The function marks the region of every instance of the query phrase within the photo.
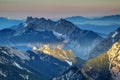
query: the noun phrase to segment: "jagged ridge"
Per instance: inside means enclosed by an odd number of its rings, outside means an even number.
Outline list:
[[[54,80],[67,80],[71,79],[72,80],[76,79],[77,76],[81,76],[77,79],[80,80],[81,80],[80,78],[85,78],[84,77],[89,80],[119,80],[120,78],[120,70],[119,72],[120,68],[120,42],[116,42],[107,52],[102,54],[95,58],[88,60],[82,67],[82,68],[75,69],[73,68],[71,69],[65,74],[60,77],[54,78]],[[68,75],[70,75],[74,74],[72,73],[77,73],[72,77]],[[72,70],[73,69],[75,70]]]

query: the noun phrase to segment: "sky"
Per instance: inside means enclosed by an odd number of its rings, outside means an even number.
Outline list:
[[[38,17],[55,18],[65,17],[72,16],[87,16],[85,17],[94,16],[100,16],[116,14],[120,14],[120,0],[0,0],[0,16],[2,16],[12,18],[17,18],[21,19],[26,17],[29,16]]]

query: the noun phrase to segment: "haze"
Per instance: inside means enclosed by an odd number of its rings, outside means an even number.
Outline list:
[[[120,14],[120,0],[0,0],[0,16],[3,16],[13,18],[24,18],[28,16],[41,17],[52,18],[56,18],[72,16],[78,15],[83,16],[101,16],[105,15]]]

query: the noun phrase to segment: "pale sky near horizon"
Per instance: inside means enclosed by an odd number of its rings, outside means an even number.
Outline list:
[[[53,18],[65,17],[72,16],[101,16],[105,15],[120,14],[120,0],[0,0],[0,16],[3,16],[13,18],[24,18],[28,16],[40,17]]]

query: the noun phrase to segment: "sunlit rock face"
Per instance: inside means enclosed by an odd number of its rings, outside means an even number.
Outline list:
[[[120,80],[120,41],[113,44],[113,45],[107,52],[100,55],[95,58],[89,60],[84,64],[83,64],[82,68],[75,68],[75,67],[71,69],[69,69],[66,73],[59,77],[53,79],[56,80],[71,80],[69,79],[74,80],[83,80],[80,78],[91,80]],[[73,75],[75,76],[70,76]]]
[[[101,79],[99,78],[105,79],[120,80],[120,41],[115,43],[114,43],[110,49],[105,53],[100,55],[95,58],[88,60],[86,64],[85,65],[82,70],[84,74],[85,74],[89,77],[93,79]]]
[[[120,42],[116,42],[118,43],[115,43],[112,47],[107,53],[109,58],[109,63],[110,61],[109,65],[109,69],[112,75],[112,78],[115,80],[120,80]]]
[[[65,61],[70,64],[71,63],[75,60],[76,56],[73,54],[71,50],[62,50],[59,46],[54,49],[52,49],[48,46],[50,45],[43,45],[42,47],[37,49],[36,47],[33,47],[33,50],[37,51],[42,52],[45,54],[52,56],[60,60]]]

